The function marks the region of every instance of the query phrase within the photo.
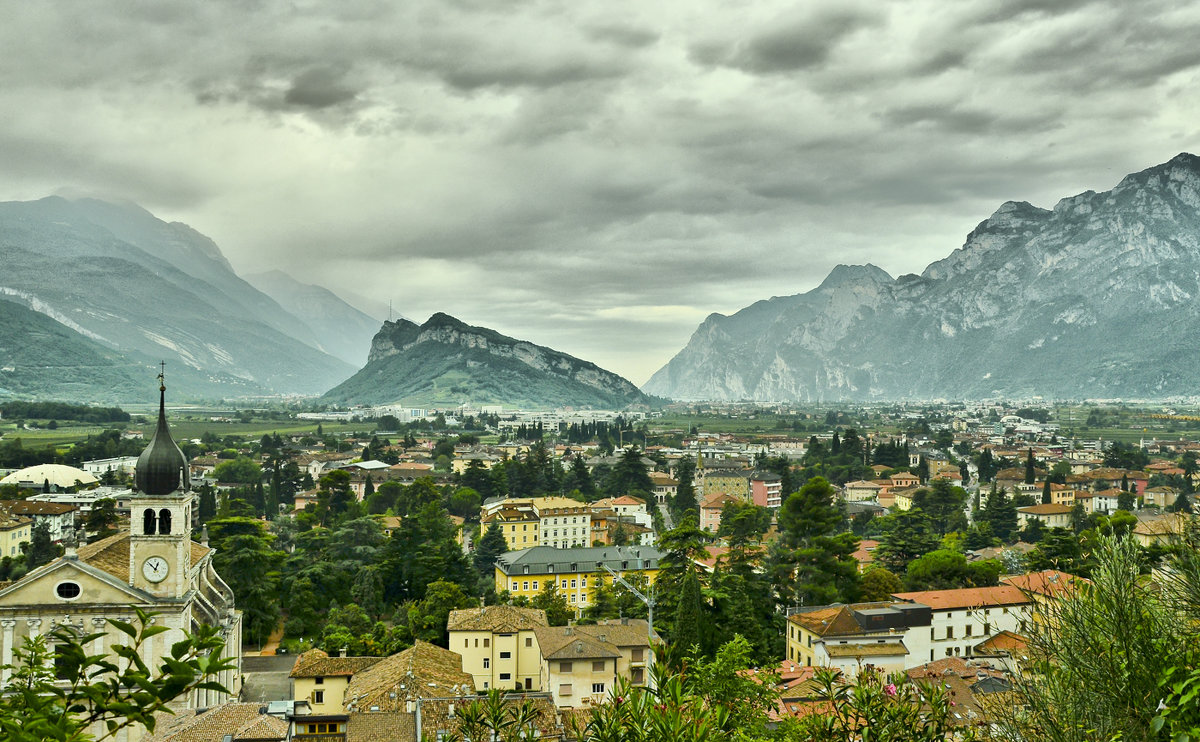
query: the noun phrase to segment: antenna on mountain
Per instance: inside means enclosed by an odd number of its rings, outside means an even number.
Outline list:
[[[391,322],[393,318],[393,315],[392,300],[389,300],[389,308],[388,321]]]

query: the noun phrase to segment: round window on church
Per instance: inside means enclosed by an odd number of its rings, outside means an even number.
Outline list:
[[[72,600],[78,597],[81,593],[81,588],[79,584],[74,582],[60,582],[56,587],[56,593],[59,598],[66,600]]]

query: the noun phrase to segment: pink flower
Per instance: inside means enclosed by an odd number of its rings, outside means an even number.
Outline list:
[[[886,695],[893,697],[897,695],[897,689],[894,684],[888,683],[890,684],[885,685],[883,689]]]

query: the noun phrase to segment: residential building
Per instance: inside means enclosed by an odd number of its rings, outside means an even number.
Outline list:
[[[620,677],[635,685],[643,685],[648,681],[655,660],[646,621],[641,619],[603,620],[595,625],[570,625],[563,627],[539,627],[535,631],[541,659],[541,683],[551,694],[557,708],[578,708],[604,703]]]
[[[534,511],[538,517],[540,542],[535,543],[560,548],[591,546],[591,509],[580,502],[571,507],[549,508]]]
[[[42,521],[47,524],[51,540],[57,544],[74,534],[76,507],[67,503],[45,502],[33,500],[2,500],[0,504],[0,512],[6,512],[18,518],[30,518],[35,526]]]
[[[0,510],[0,557],[9,557],[16,558],[23,553],[22,545],[28,543],[31,539],[31,533],[33,522],[32,518],[16,515],[6,510]]]
[[[539,546],[528,549],[503,553],[497,560],[495,567],[495,584],[497,593],[508,592],[515,596],[533,597],[545,589],[548,582],[553,584],[573,608],[580,610],[588,605],[591,594],[602,583],[611,584],[612,580],[604,566],[624,576],[641,575],[652,583],[657,575],[663,553],[654,547],[630,546],[588,547],[567,549]]]
[[[751,476],[750,481],[752,502],[756,505],[762,507],[777,508],[781,506],[784,493],[782,493],[782,478],[778,474],[771,472],[758,471]]]
[[[863,664],[869,664],[888,672],[900,671],[921,661],[929,645],[926,631],[931,624],[931,608],[908,601],[889,601],[842,605],[820,606],[789,611],[787,619],[787,659],[804,665],[836,668],[850,675],[856,675]]]
[[[697,490],[706,496],[716,493],[733,495],[744,501],[750,501],[752,497],[751,490],[751,483],[752,471],[736,469],[715,469],[705,468],[702,484]]]
[[[298,702],[303,701],[308,703],[311,713],[319,715],[342,713],[346,699],[346,692],[353,675],[379,662],[381,657],[359,657],[331,656],[321,649],[313,649],[299,655],[290,673],[292,699]]]
[[[722,512],[726,504],[743,502],[742,498],[735,495],[721,492],[714,492],[703,497],[699,509],[700,515],[699,528],[710,533],[717,533],[720,527]]]
[[[1025,621],[1029,618],[1032,598],[1013,585],[1004,584],[992,587],[921,591],[892,594],[895,599],[929,607],[932,612],[932,624],[929,628],[928,651],[929,661],[950,656],[970,656],[975,645],[982,639],[1004,630],[1021,632]]]
[[[652,491],[657,503],[665,505],[668,501],[676,495],[678,487],[678,481],[673,478],[668,474],[660,472],[651,471],[647,473],[650,478],[652,486]]]
[[[1039,520],[1045,528],[1068,528],[1072,526],[1072,514],[1073,508],[1065,505],[1052,504],[1040,504],[1018,508],[1019,525],[1023,528],[1027,528],[1031,520]]]
[[[472,676],[474,689],[479,693],[491,689],[535,691],[543,690],[540,681],[540,657],[534,629],[548,626],[544,610],[509,606],[499,604],[476,608],[451,611],[448,618],[449,648],[462,656],[462,669]]]
[[[131,475],[136,467],[137,457],[131,456],[125,456],[85,461],[81,463],[80,468],[97,478],[108,472],[123,472]]]
[[[858,481],[847,482],[843,487],[842,496],[845,501],[853,502],[872,501],[876,500],[882,486],[872,481],[864,480],[856,480]]]

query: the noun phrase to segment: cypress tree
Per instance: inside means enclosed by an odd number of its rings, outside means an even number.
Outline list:
[[[1035,481],[1035,464],[1031,446],[1028,450],[1025,468],[1025,484],[1033,484]]]
[[[1051,504],[1052,498],[1050,483],[1049,478],[1044,482],[1042,494],[1042,504]]]
[[[673,646],[684,653],[688,652],[692,646],[700,643],[700,622],[701,600],[700,586],[695,569],[691,567],[686,574],[682,584],[671,637]]]

